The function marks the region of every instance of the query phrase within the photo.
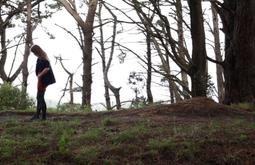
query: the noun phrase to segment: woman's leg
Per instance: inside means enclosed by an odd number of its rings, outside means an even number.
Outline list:
[[[30,119],[32,120],[36,120],[40,118],[40,114],[42,110],[43,106],[44,102],[43,104],[44,100],[44,92],[38,90],[37,93],[37,98],[36,96],[37,102],[36,111],[35,115]]]
[[[46,113],[47,107],[44,97],[45,91],[43,92],[43,96],[42,109],[42,120],[46,120]]]
[[[42,119],[46,119],[46,110],[47,108],[46,103],[44,97],[45,91],[38,91],[37,96],[37,110],[38,118],[40,113],[42,110]]]

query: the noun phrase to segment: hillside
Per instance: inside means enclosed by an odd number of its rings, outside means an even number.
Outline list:
[[[108,112],[76,113],[50,113],[47,121],[42,121],[30,122],[31,113],[27,112],[12,112],[10,111],[0,112],[0,162],[4,164],[60,164],[73,165],[82,164],[115,165],[126,164],[143,165],[192,164],[255,164],[255,117],[254,113],[247,111],[234,109],[230,107],[216,103],[210,99],[204,98],[196,98],[171,105],[156,105],[138,109],[114,111]]]

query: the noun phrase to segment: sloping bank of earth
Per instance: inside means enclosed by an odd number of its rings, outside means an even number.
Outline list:
[[[206,98],[195,98],[178,103],[169,105],[158,105],[137,109],[106,112],[80,113],[50,113],[47,121],[43,121],[29,122],[32,113],[25,112],[0,112],[0,162],[4,164],[95,164],[103,165],[104,164],[140,164],[150,165],[161,164],[159,165],[169,164],[255,164],[255,117],[254,113],[225,106]]]

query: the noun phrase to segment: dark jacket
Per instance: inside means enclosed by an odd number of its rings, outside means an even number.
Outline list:
[[[37,58],[39,59],[37,59],[36,68],[36,76],[46,68],[50,68],[50,69],[46,74],[42,76],[42,79],[41,79],[44,86],[47,87],[47,86],[56,82],[54,74],[50,64],[49,61]]]

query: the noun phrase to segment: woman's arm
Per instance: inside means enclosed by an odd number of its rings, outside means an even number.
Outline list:
[[[47,73],[50,69],[49,67],[45,68],[36,76],[39,78],[40,78]]]

